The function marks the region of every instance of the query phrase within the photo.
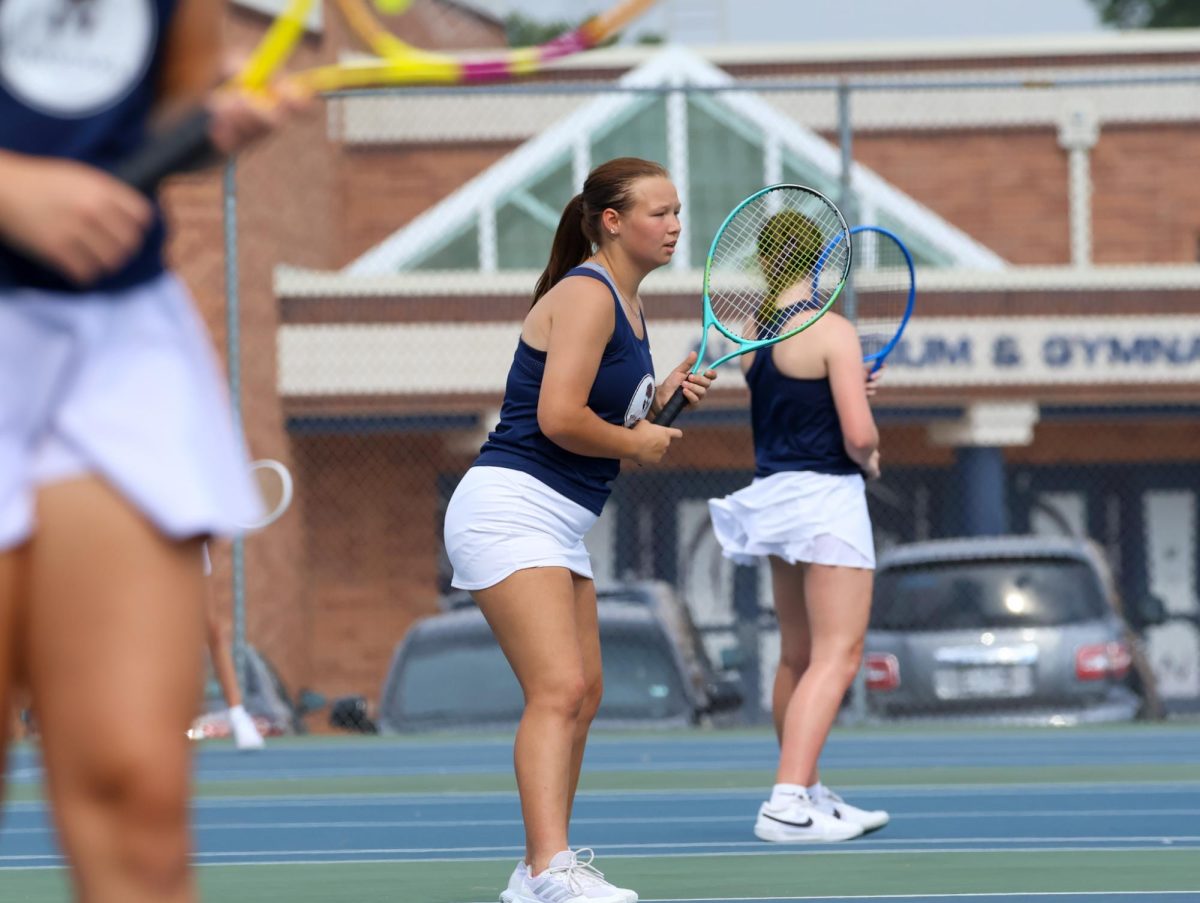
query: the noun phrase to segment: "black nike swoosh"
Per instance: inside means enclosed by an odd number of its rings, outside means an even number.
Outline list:
[[[763,816],[778,823],[793,827],[802,828],[807,828],[812,827],[813,823],[812,819],[808,818],[805,822],[801,823],[788,821],[783,819],[776,818],[764,812]]]

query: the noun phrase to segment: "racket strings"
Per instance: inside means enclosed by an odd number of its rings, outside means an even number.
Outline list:
[[[888,234],[870,229],[855,232],[855,261],[850,283],[854,290],[857,314],[856,323],[865,356],[870,357],[884,351],[905,320],[914,286],[913,276],[908,257],[895,238]]]
[[[744,335],[753,323],[751,337],[764,338],[800,331],[822,314],[844,279],[849,265],[850,247],[845,221],[833,205],[818,193],[796,186],[781,186],[742,206],[723,228],[713,248],[707,278],[709,302],[715,319],[726,329]]]

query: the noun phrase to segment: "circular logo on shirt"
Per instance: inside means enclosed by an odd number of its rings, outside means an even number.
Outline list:
[[[0,5],[0,81],[17,100],[43,113],[66,118],[95,114],[119,102],[138,84],[151,60],[156,42],[156,16],[154,0],[1,0]]]
[[[655,388],[653,375],[648,373],[642,379],[632,397],[625,415],[624,424],[627,428],[632,428],[641,420],[645,418],[649,411],[654,398]]]

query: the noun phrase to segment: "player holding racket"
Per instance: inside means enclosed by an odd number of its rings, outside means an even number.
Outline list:
[[[773,713],[781,750],[776,786],[759,811],[754,833],[762,840],[794,843],[844,841],[886,824],[886,812],[867,812],[848,805],[819,783],[818,758],[841,702],[858,669],[869,614],[874,566],[874,548],[863,479],[879,476],[878,433],[867,401],[873,382],[864,378],[863,355],[854,325],[832,311],[802,333],[741,358],[750,393],[756,466],[753,484],[729,496],[709,502],[714,531],[726,557],[744,565],[768,555],[781,638],[781,658],[774,685]],[[769,218],[757,235],[758,263],[771,291],[750,334],[767,339],[769,329],[786,329],[790,319],[808,317],[813,303],[811,267],[798,268],[795,261],[820,259],[822,242],[819,232],[809,219],[789,209]]]
[[[151,119],[160,110],[201,100],[216,81],[220,60],[218,5],[205,0],[145,0],[135,3],[5,0],[0,6],[0,334],[0,707],[6,707],[15,674],[28,683],[41,731],[49,797],[79,899],[166,903],[194,900],[187,807],[191,756],[186,734],[200,690],[203,595],[200,548],[204,535],[233,533],[259,509],[211,346],[183,288],[164,268],[162,223],[153,203],[103,172],[143,142]],[[214,140],[228,151],[270,128],[286,110],[228,93],[212,100]]]
[[[623,458],[643,464],[659,462],[681,432],[647,420],[682,384],[689,404],[699,403],[715,373],[689,373],[694,353],[656,387],[639,290],[643,277],[670,261],[680,230],[678,195],[663,166],[649,161],[623,157],[598,166],[565,209],[557,229],[548,266],[539,280],[508,377],[499,423],[455,491],[445,517],[445,540],[456,587],[471,590],[525,692],[525,710],[516,735],[514,759],[526,833],[526,853],[501,895],[502,903],[633,903],[636,893],[615,887],[568,845],[568,826],[588,731],[601,699],[602,677],[595,589],[583,536],[599,517]]]

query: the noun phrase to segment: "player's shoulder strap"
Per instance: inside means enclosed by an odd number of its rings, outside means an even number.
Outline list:
[[[607,286],[615,301],[619,306],[620,298],[612,278],[601,265],[592,263],[584,263],[573,268],[566,273],[563,278],[574,276],[581,276],[594,279],[601,282]]]

